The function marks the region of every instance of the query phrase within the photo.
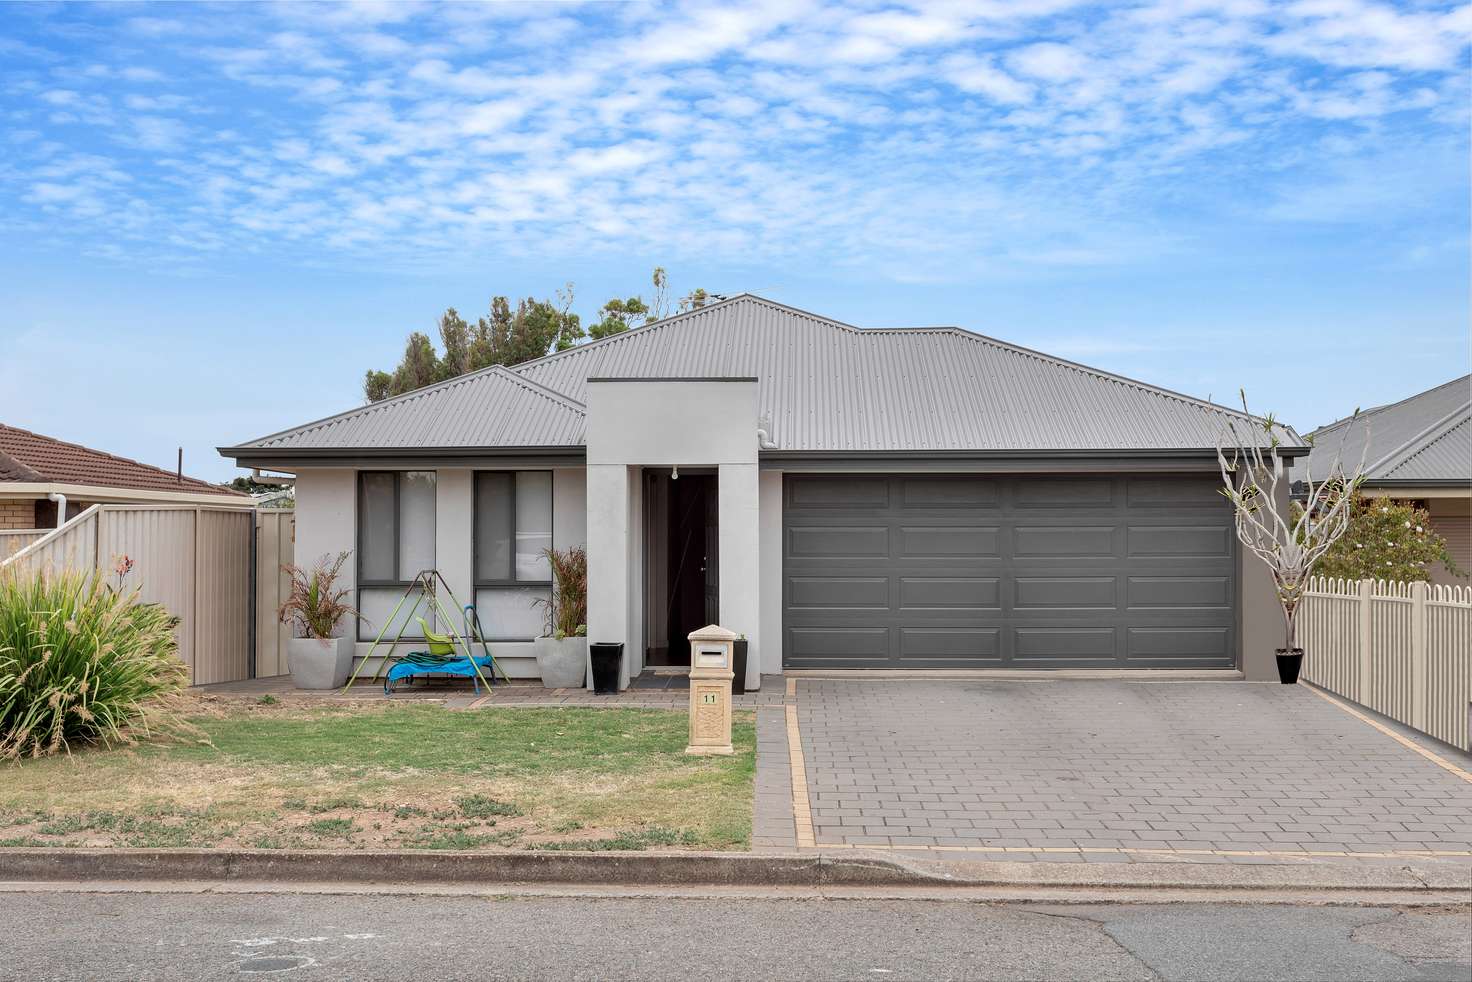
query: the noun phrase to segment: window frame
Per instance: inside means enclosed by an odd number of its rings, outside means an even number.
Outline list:
[[[365,486],[364,477],[372,475],[390,475],[393,479],[392,535],[393,547],[393,569],[397,572],[400,567],[402,544],[402,476],[409,472],[434,474],[436,491],[438,487],[438,471],[414,468],[407,470],[357,470],[355,482],[356,561],[355,566],[356,579],[354,592],[358,610],[362,609],[362,594],[364,590],[397,588],[403,591],[415,583],[416,579],[369,579],[364,576]],[[360,612],[354,618],[358,626],[354,635],[357,641],[373,641],[373,636],[365,639],[362,634],[364,619]],[[438,536],[438,502],[436,502],[436,540]],[[432,609],[427,612],[426,621],[434,622]],[[423,641],[422,637],[405,640]],[[436,562],[438,562],[436,541]]]
[[[497,589],[508,590],[542,587],[551,592],[554,588],[551,576],[544,580],[525,580],[516,578],[516,557],[517,475],[525,473],[547,474],[548,478],[550,527],[549,536],[555,549],[555,472],[550,469],[483,469],[472,473],[472,599],[478,608],[478,595],[481,590]],[[481,579],[480,574],[480,531],[482,520],[479,507],[479,487],[484,475],[508,475],[510,479],[508,518],[508,565],[509,579]],[[531,642],[537,638],[487,636],[486,641],[513,642]]]

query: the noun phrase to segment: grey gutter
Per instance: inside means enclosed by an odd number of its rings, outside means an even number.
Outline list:
[[[544,447],[443,447],[351,448],[308,448],[278,449],[254,447],[221,447],[216,449],[223,457],[234,459],[238,467],[289,468],[301,466],[336,467],[410,467],[428,461],[440,466],[477,466],[492,461],[498,466],[518,466],[522,461],[541,466],[582,466],[587,458],[584,446],[548,446]]]

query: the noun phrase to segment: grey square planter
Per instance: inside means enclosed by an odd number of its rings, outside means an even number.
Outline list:
[[[569,637],[561,639],[542,637],[535,640],[534,651],[544,687],[553,689],[560,688],[584,688],[587,669],[587,637]]]
[[[294,638],[288,640],[287,651],[288,668],[296,688],[314,690],[334,689],[344,685],[351,671],[354,643],[351,638]]]

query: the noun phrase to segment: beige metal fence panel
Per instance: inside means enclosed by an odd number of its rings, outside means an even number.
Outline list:
[[[289,577],[282,570],[282,566],[294,563],[295,514],[290,510],[257,512],[256,593],[256,677],[266,677],[287,674],[286,642],[289,637],[289,627],[278,622],[277,611],[289,588]]]
[[[0,569],[28,574],[44,571],[80,570],[118,584],[116,568],[123,556],[132,561],[132,568],[120,582],[124,589],[138,589],[143,600],[161,604],[180,621],[176,631],[179,656],[189,669],[193,684],[241,680],[250,676],[251,595],[253,515],[248,510],[202,506],[97,504],[1,563]]]
[[[109,582],[116,582],[114,567],[124,556],[133,562],[132,569],[122,581],[123,589],[138,589],[143,601],[160,604],[180,621],[175,630],[179,655],[189,669],[191,680],[195,680],[196,655],[197,575],[195,558],[196,512],[193,508],[169,507],[124,506],[116,508],[106,507],[99,513],[98,569]]]
[[[0,569],[22,575],[32,575],[43,572],[77,569],[90,573],[96,569],[98,517],[104,506],[94,504],[56,530],[50,531],[9,557],[0,561]]]
[[[1468,712],[1472,705],[1472,588],[1366,580],[1349,581],[1313,579],[1299,613],[1305,650],[1304,679],[1450,744],[1472,751]]]
[[[53,530],[37,529],[6,529],[0,531],[0,561],[3,561],[46,535]]]

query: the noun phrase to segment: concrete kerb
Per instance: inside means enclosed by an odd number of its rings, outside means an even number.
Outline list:
[[[447,885],[540,884],[544,885],[785,888],[792,887],[914,887],[919,888],[1030,887],[1099,889],[1258,891],[1459,892],[1472,902],[1472,868],[1461,864],[1380,865],[1376,864],[1240,865],[909,861],[848,851],[841,855],[822,854],[507,852],[498,853],[40,848],[0,848],[0,883],[156,882],[190,881],[357,885]]]

